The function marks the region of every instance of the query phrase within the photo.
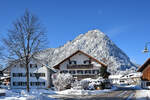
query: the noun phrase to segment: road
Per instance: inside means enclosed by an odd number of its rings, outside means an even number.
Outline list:
[[[57,96],[53,96],[53,97],[58,99],[61,100],[135,100],[135,97],[134,96],[136,91],[134,90],[130,90],[120,89],[122,90],[118,90],[107,93],[103,93],[98,95],[92,96],[63,96],[65,95],[59,96],[61,95]]]

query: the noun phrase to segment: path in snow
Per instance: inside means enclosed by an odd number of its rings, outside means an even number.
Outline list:
[[[57,95],[53,96],[55,95],[51,96],[49,94],[49,97],[51,97],[63,100],[135,100],[136,99],[135,96],[135,90],[115,90],[117,91],[113,91],[108,93],[102,93],[98,95],[92,96],[71,96],[67,95],[69,96],[59,95]]]

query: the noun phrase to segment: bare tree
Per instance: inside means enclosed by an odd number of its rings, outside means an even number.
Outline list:
[[[22,16],[14,22],[13,21],[12,29],[9,29],[7,35],[8,36],[3,39],[4,44],[7,49],[9,53],[9,59],[13,60],[19,59],[24,62],[26,69],[27,88],[28,93],[29,91],[29,64],[31,59],[34,55],[37,52],[43,49],[44,48],[46,39],[45,28],[43,28],[38,18],[34,15],[28,11],[26,10],[23,16]]]
[[[0,71],[2,67],[3,54],[3,50],[4,52],[2,45],[1,46],[2,42],[1,44],[2,40],[2,34],[0,32]]]
[[[1,46],[0,48],[0,57],[1,55],[0,60],[0,71],[2,67],[2,50],[3,50]]]

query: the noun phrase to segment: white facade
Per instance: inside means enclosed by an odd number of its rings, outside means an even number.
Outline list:
[[[79,75],[82,76],[88,76],[86,75],[91,76],[98,75],[100,70],[100,67],[102,67],[102,65],[94,60],[90,57],[80,52],[77,53],[69,58],[59,65],[59,68],[60,72],[65,73],[69,73],[73,75],[74,76],[78,77]]]
[[[50,82],[49,77],[50,73],[49,75],[49,69],[46,67],[40,64],[39,64],[32,62],[29,65],[29,87],[32,88],[48,88],[50,84],[48,83]],[[11,88],[26,88],[26,70],[25,65],[19,64],[17,64],[15,65],[10,68],[11,82]],[[38,80],[35,76],[35,73],[40,73],[40,76]]]

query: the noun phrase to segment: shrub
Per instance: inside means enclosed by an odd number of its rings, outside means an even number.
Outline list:
[[[74,79],[71,74],[67,73],[68,74],[60,73],[56,73],[52,75],[53,83],[55,88],[59,91],[71,88],[71,83],[72,83]]]

